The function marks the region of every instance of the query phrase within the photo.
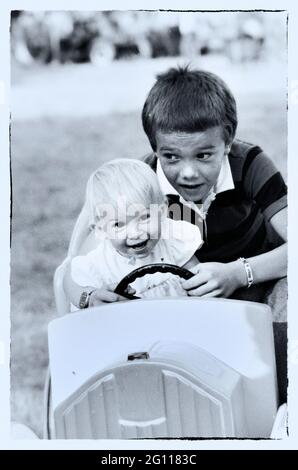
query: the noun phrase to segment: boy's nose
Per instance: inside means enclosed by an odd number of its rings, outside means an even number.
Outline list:
[[[195,179],[198,177],[198,173],[196,169],[191,165],[185,165],[182,169],[180,173],[181,178],[184,179]]]

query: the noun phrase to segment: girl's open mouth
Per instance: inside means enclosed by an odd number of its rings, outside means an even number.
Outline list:
[[[134,250],[135,251],[140,251],[146,247],[148,242],[148,239],[144,241],[142,241],[133,245],[130,245],[129,248]]]

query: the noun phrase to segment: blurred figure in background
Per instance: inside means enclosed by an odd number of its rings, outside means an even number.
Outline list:
[[[232,62],[238,62],[242,63],[256,61],[260,60],[264,51],[265,35],[265,28],[262,20],[262,16],[254,13],[248,13],[244,12],[236,16],[236,26],[234,34],[229,38],[228,45],[228,56]]]
[[[186,12],[179,15],[179,27],[181,35],[180,46],[180,54],[191,59],[202,53],[206,47],[209,39],[212,34],[209,23],[206,17],[207,21],[204,20],[205,15],[200,14],[196,15],[191,15]]]
[[[44,18],[44,24],[48,33],[49,37],[49,45],[51,53],[51,61],[54,61],[62,63],[64,62],[61,45],[63,40],[69,36],[73,31],[73,19],[71,15],[67,12],[63,11],[58,11],[54,12],[46,12]]]
[[[31,65],[34,61],[39,61],[45,63],[49,62],[51,54],[50,49],[50,41],[48,31],[44,22],[44,12],[13,12],[11,24],[11,41],[12,53],[17,62],[23,65]]]

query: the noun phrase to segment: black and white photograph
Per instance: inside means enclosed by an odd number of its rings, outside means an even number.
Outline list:
[[[286,10],[191,11],[168,10],[11,10],[10,22],[11,111],[10,124],[11,206],[11,326],[10,375],[11,439],[53,440],[210,439],[263,439],[282,440],[288,438],[287,285],[288,253],[287,247],[288,61],[288,38],[289,16]]]

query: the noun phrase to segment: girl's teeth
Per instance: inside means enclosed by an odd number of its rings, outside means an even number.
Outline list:
[[[134,249],[140,249],[144,247],[146,245],[147,241],[147,240],[141,243],[133,246],[131,247]]]

